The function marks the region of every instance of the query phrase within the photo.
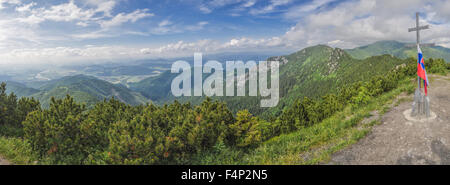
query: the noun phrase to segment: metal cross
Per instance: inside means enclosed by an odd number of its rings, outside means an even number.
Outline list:
[[[407,31],[410,32],[416,31],[416,38],[417,36],[416,44],[418,48],[420,44],[420,30],[422,30],[429,29],[429,25],[421,26],[419,24],[419,12],[416,12],[416,27],[407,29],[409,30]],[[420,81],[420,77],[418,77],[418,87],[420,90],[421,86]],[[434,46],[434,44],[432,43],[430,44],[422,44],[422,46]]]

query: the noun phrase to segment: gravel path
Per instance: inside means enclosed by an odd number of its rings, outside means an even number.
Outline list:
[[[441,164],[450,165],[450,77],[441,77],[433,75],[434,79],[429,90],[429,94],[431,105],[431,110],[436,114],[436,118],[432,120],[422,121],[410,121],[405,118],[404,113],[406,110],[411,109],[412,102],[405,102],[394,108],[382,116],[381,120],[382,124],[374,126],[368,136],[362,139],[357,143],[345,149],[334,154],[329,164],[361,164],[365,165],[374,164],[417,164],[421,165],[428,164]]]

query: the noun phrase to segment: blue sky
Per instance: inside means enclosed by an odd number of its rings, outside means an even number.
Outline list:
[[[182,41],[194,41],[202,39],[212,39],[223,41],[236,37],[268,37],[285,33],[289,28],[295,25],[296,20],[284,18],[289,7],[308,3],[312,1],[293,1],[289,0],[267,1],[221,0],[206,1],[192,0],[120,0],[116,1],[102,0],[81,0],[75,1],[65,0],[39,1],[26,0],[20,1],[23,7],[32,3],[31,9],[51,9],[52,6],[77,7],[84,11],[93,10],[104,4],[111,6],[107,11],[94,13],[90,19],[99,18],[104,21],[112,18],[106,15],[130,14],[138,10],[142,17],[135,20],[127,21],[108,29],[108,31],[100,31],[102,25],[95,22],[76,20],[63,21],[49,20],[39,22],[39,28],[42,29],[42,34],[51,35],[60,35],[70,33],[79,39],[72,41],[71,45],[99,44],[111,44],[154,45]],[[16,10],[18,6],[12,3],[4,3],[5,8],[4,13],[18,14]],[[61,44],[59,43],[47,42],[46,44]],[[263,10],[270,6],[269,10]]]
[[[325,44],[335,47],[350,48],[367,44],[380,40],[397,40],[407,42],[414,41],[414,35],[406,32],[407,28],[414,26],[414,11],[421,11],[422,24],[430,24],[432,29],[423,34],[423,39],[444,46],[450,46],[449,14],[450,4],[449,0],[274,0],[44,0],[0,0],[0,64],[14,64],[104,61],[128,61],[147,58],[190,56],[195,52],[213,53],[228,52],[282,52],[287,53],[318,44]]]

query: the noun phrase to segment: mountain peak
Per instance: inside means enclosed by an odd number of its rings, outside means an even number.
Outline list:
[[[333,49],[333,48],[327,45],[323,44],[319,44],[317,45],[308,47],[303,49],[304,50],[328,50]]]

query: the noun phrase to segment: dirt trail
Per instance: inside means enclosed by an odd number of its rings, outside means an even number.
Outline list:
[[[443,164],[450,165],[450,76],[441,76],[429,75],[435,79],[430,84],[429,95],[431,103],[431,109],[437,116],[435,119],[427,121],[408,121],[403,114],[407,109],[411,109],[411,101],[404,102],[393,108],[381,117],[382,124],[374,126],[368,135],[357,143],[345,149],[334,154],[329,164]]]
[[[5,159],[3,159],[0,155],[0,165],[9,165],[10,163]]]

